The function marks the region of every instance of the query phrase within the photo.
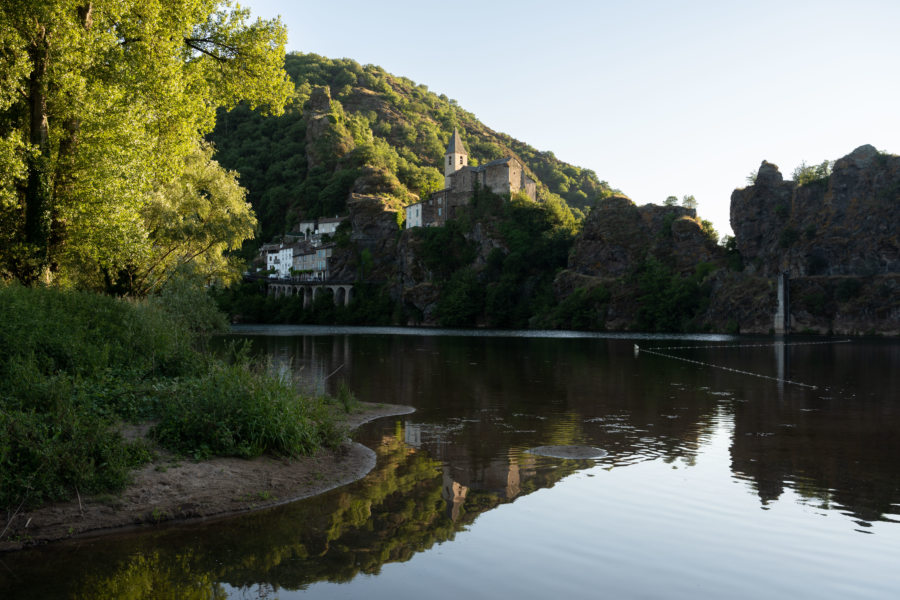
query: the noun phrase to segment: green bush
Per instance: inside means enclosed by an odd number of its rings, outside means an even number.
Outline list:
[[[578,288],[555,307],[547,314],[539,318],[535,323],[540,327],[577,330],[600,331],[605,330],[606,310],[610,297],[610,293],[603,285],[590,288],[582,287]]]
[[[336,426],[330,411],[333,405],[322,398],[302,398],[289,382],[250,368],[250,364],[242,360],[234,364],[213,363],[206,375],[179,381],[170,387],[159,402],[159,422],[151,433],[165,448],[200,459],[216,455],[254,457],[266,452],[278,455],[293,457],[312,453],[323,446],[335,447],[344,439],[344,432]]]
[[[632,273],[631,278],[637,285],[639,291],[637,298],[639,306],[634,327],[638,331],[661,332],[691,331],[699,329],[695,320],[707,309],[711,290],[706,278],[715,268],[711,263],[699,263],[691,276],[682,276],[652,256],[648,256],[642,264]]]
[[[344,434],[335,424],[331,400],[303,398],[288,383],[251,366],[244,350],[230,363],[195,350],[198,342],[220,322],[202,288],[171,288],[158,298],[137,302],[73,291],[0,285],[0,404],[0,508],[9,512],[79,495],[118,491],[128,483],[131,469],[151,458],[143,442],[126,442],[119,432],[122,421],[160,419],[156,434],[166,446],[194,457],[222,455],[254,456],[264,452],[293,456],[338,443]]]

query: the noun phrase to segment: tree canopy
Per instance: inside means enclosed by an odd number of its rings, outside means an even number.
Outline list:
[[[0,7],[0,273],[27,282],[41,280],[131,291],[121,277],[175,266],[194,253],[219,253],[253,232],[252,216],[233,190],[233,177],[212,162],[209,149],[199,146],[202,137],[213,129],[217,109],[230,109],[240,102],[278,114],[293,91],[283,70],[285,30],[278,20],[249,22],[249,11],[224,0],[46,0],[6,0]],[[225,205],[195,212],[199,220],[219,212],[220,242],[202,245],[184,253],[170,251],[166,260],[159,260],[172,242],[173,228],[154,221],[175,203],[185,206],[200,200]],[[187,191],[191,179],[222,184]],[[196,260],[217,272],[221,260]],[[211,235],[212,225],[208,222],[197,230]]]

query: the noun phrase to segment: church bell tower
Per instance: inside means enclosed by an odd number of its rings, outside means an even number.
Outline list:
[[[459,137],[457,128],[455,128],[450,140],[444,159],[445,183],[445,188],[450,188],[450,176],[457,171],[468,164],[468,155]]]

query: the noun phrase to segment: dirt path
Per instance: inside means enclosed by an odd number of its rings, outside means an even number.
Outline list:
[[[363,478],[375,465],[375,453],[365,446],[348,440],[334,451],[322,451],[315,456],[289,460],[261,457],[255,459],[219,458],[196,463],[161,453],[156,460],[135,473],[133,482],[122,494],[96,497],[49,505],[36,510],[17,513],[9,524],[4,516],[0,531],[9,526],[0,544],[0,551],[16,550],[27,546],[79,536],[95,535],[174,520],[196,520],[229,515],[269,507],[319,494]],[[405,406],[361,403],[361,407],[347,417],[346,422],[351,429],[377,418],[411,413],[415,409]]]

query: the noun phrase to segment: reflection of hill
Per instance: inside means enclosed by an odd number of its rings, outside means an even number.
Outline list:
[[[869,411],[857,411],[840,401],[823,402],[814,409],[801,398],[787,397],[784,402],[770,396],[753,398],[736,409],[734,442],[732,446],[732,470],[752,480],[763,504],[778,499],[786,487],[790,487],[803,497],[832,508],[843,508],[862,521],[880,520],[884,514],[897,514],[896,504],[900,498],[900,466],[895,459],[900,453],[900,415]]]

